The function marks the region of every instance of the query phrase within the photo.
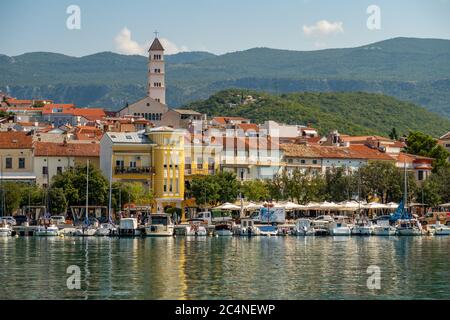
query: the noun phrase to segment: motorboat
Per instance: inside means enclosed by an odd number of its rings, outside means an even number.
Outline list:
[[[1,225],[0,226],[0,237],[8,237],[12,235],[12,230],[11,226],[5,223]]]
[[[276,226],[270,225],[256,225],[256,228],[260,230],[259,235],[264,236],[277,236],[278,234],[278,230]]]
[[[254,221],[252,218],[243,218],[242,220],[241,218],[241,223],[238,229],[238,234],[242,236],[257,236],[261,233],[260,229],[255,226]]]
[[[74,232],[71,234],[74,236],[78,236],[82,237],[93,236],[97,235],[97,232],[98,228],[93,225],[83,225],[83,226],[76,228]]]
[[[168,237],[173,236],[174,232],[174,224],[169,214],[151,214],[148,222],[145,227],[145,236],[164,236]]]
[[[329,223],[328,226],[329,231],[330,235],[335,236],[350,236],[351,234],[351,229],[348,225],[344,218],[343,218],[338,217],[335,221]]]
[[[119,223],[118,234],[118,235],[122,237],[137,236],[141,235],[141,231],[138,228],[138,220],[135,218],[121,218]]]
[[[207,231],[204,225],[204,221],[199,219],[191,219],[187,222],[190,223],[186,226],[185,231],[186,236],[207,236]]]
[[[392,236],[396,235],[396,228],[390,225],[389,220],[378,220],[376,224],[373,225],[373,235],[378,236]]]
[[[436,224],[430,225],[428,226],[433,230],[434,235],[439,236],[450,235],[450,227],[441,223],[437,222]]]
[[[98,236],[110,236],[115,235],[117,231],[117,227],[114,224],[110,223],[102,223],[98,229],[96,231],[95,235]]]
[[[351,229],[351,235],[357,235],[364,236],[368,236],[373,234],[374,227],[373,227],[372,223],[365,220],[361,220],[363,221],[358,221]]]
[[[423,234],[423,230],[421,225],[419,221],[417,219],[413,218],[408,218],[410,219],[398,219],[396,223],[397,235],[402,236],[419,236]]]
[[[34,233],[35,236],[58,236],[59,234],[59,228],[53,224],[49,224],[51,225],[42,225],[38,226]]]
[[[219,223],[215,225],[214,230],[214,234],[218,236],[232,236],[233,234],[233,227],[231,223]]]
[[[315,231],[313,226],[310,220],[308,219],[303,218],[301,219],[297,219],[296,221],[294,230],[292,232],[293,235],[300,236],[308,236],[315,235]]]

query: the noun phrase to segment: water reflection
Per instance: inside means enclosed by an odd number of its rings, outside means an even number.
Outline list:
[[[244,238],[231,237],[118,239],[102,238],[25,238],[0,238],[0,298],[5,299],[218,299],[368,299],[408,298],[423,299],[429,298],[447,299],[450,291],[450,271],[449,267],[450,237],[329,237],[325,238],[313,237],[267,237]],[[67,290],[66,282],[69,275],[65,272],[70,265],[78,265],[81,270],[81,290]],[[367,268],[372,265],[381,267],[381,290],[367,290]]]

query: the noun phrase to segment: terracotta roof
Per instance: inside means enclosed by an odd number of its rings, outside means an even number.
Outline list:
[[[71,114],[71,110],[75,108],[74,104],[46,104],[42,109],[42,111],[43,115],[52,114]],[[57,109],[62,109],[62,111],[60,112],[53,112]]]
[[[402,152],[399,153],[399,154],[391,156],[393,157],[400,163],[413,163],[414,161],[421,160],[427,160],[432,161],[435,159],[428,157],[410,154]]]
[[[149,51],[164,51],[164,48],[158,38],[155,38],[149,49]]]
[[[226,124],[230,122],[228,121],[248,121],[250,120],[245,118],[239,117],[214,117],[212,120],[221,124]]]
[[[74,108],[71,113],[75,116],[81,116],[91,121],[103,119],[106,115],[104,109],[98,108]]]
[[[31,149],[32,147],[32,136],[24,132],[19,132],[10,131],[6,132],[0,132],[0,149]]]
[[[383,160],[392,161],[395,159],[385,153],[383,153],[376,149],[373,149],[364,145],[352,145],[348,147],[325,146],[315,145],[289,144],[281,144],[280,147],[284,152],[285,156],[290,157],[317,158],[346,159]]]
[[[252,131],[259,132],[259,126],[257,124],[253,124],[241,123],[243,124],[238,124],[237,127],[242,129],[245,132],[250,130]]]
[[[35,142],[34,147],[34,156],[63,156],[86,157],[99,157],[100,151],[100,147],[99,143],[94,143],[87,145],[84,143],[72,143],[74,142],[65,143],[39,142]]]

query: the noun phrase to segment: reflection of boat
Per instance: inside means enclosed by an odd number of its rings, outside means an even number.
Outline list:
[[[117,230],[116,226],[110,223],[102,223],[98,229],[96,231],[95,235],[98,236],[110,236],[114,235],[117,231]]]
[[[166,214],[151,214],[149,222],[145,227],[145,236],[173,236],[174,232],[174,225],[170,216]]]
[[[244,236],[255,236],[260,235],[260,231],[261,232],[259,228],[255,227],[253,219],[247,218],[243,218],[242,220],[241,218],[241,223],[238,229],[238,231],[239,235]]]
[[[378,236],[392,236],[396,234],[396,228],[390,225],[388,220],[378,220],[376,224],[374,225],[373,230],[373,235]]]
[[[204,221],[202,220],[195,219],[191,219],[188,221],[189,223],[186,227],[186,232],[185,230],[186,236],[207,236],[207,231],[204,225]]]
[[[12,235],[12,228],[7,224],[2,224],[4,225],[0,225],[0,237],[7,237]]]
[[[38,226],[34,233],[35,236],[58,236],[59,234],[59,228],[54,225],[47,225],[43,226]]]
[[[293,235],[300,236],[307,236],[314,235],[315,233],[314,227],[312,225],[310,220],[308,219],[297,219],[295,225],[295,227],[293,231]]]
[[[214,234],[218,236],[231,236],[233,235],[232,228],[232,224],[230,223],[220,223],[215,225]]]

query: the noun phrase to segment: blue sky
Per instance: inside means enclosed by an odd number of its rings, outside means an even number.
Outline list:
[[[153,30],[158,30],[170,52],[201,50],[220,54],[255,47],[266,47],[296,50],[312,50],[328,48],[357,46],[398,36],[450,39],[450,0],[370,0],[349,0],[345,1],[319,0],[190,0],[126,0],[57,0],[0,0],[0,54],[17,55],[27,52],[40,51],[58,52],[74,56],[81,56],[103,51],[111,51],[129,54],[144,52],[144,48],[153,37]],[[69,30],[66,26],[67,15],[66,10],[69,5],[79,5],[81,12],[81,30]],[[368,5],[377,5],[381,11],[381,30],[369,30],[365,24],[369,16],[366,12]]]

